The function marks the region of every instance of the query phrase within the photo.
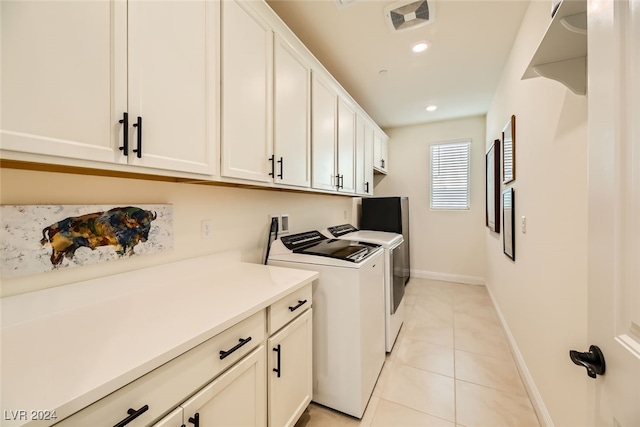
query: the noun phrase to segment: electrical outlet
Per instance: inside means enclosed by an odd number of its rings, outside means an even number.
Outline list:
[[[522,216],[521,219],[521,231],[524,235],[526,232],[526,216]]]
[[[213,232],[212,227],[212,220],[208,219],[206,220],[202,220],[201,223],[201,238],[204,239],[211,239],[212,237]]]
[[[279,226],[279,230],[281,234],[285,234],[289,233],[290,227],[290,223],[289,214],[281,214],[280,219]]]

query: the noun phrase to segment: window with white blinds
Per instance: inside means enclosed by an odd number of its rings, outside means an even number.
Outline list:
[[[439,143],[430,145],[431,185],[431,209],[469,209],[469,176],[470,154],[470,141],[465,141],[461,142]]]

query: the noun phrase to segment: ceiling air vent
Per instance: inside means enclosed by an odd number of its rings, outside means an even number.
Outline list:
[[[433,6],[428,0],[419,0],[417,1],[400,1],[385,7],[385,15],[389,24],[394,31],[402,31],[419,27],[430,23],[434,21]]]

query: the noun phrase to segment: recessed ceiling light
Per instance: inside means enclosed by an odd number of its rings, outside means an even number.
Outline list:
[[[426,106],[426,111],[431,112],[432,112],[436,111],[438,107],[435,105],[431,105],[427,107]]]
[[[412,51],[415,53],[420,53],[424,52],[430,47],[430,43],[426,41],[422,41],[415,43],[412,47]]]

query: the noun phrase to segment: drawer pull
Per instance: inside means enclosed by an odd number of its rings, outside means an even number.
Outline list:
[[[149,405],[144,405],[144,406],[137,410],[131,408],[126,412],[130,415],[115,425],[114,427],[122,427],[128,424],[141,415],[149,409]]]
[[[305,300],[298,300],[298,304],[297,305],[292,307],[290,306],[289,305],[289,310],[292,312],[296,310],[306,303],[307,302],[306,298]]]
[[[189,418],[188,421],[190,423],[194,424],[194,427],[199,427],[199,413],[195,413],[194,416]]]
[[[281,376],[281,346],[279,343],[276,348],[271,349],[277,353],[277,368],[273,368],[273,372],[277,372],[277,377],[280,378]]]
[[[229,350],[225,351],[220,350],[220,360],[224,359],[225,358],[231,354],[250,341],[253,339],[249,336],[248,338],[244,339],[240,338],[238,344]]]

